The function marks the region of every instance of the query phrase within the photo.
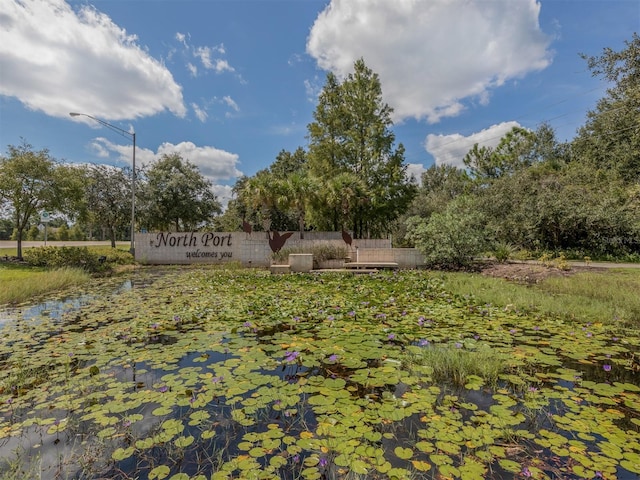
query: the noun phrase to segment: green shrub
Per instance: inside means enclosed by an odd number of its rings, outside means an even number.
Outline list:
[[[444,212],[432,214],[428,219],[417,217],[412,217],[407,220],[408,236],[424,255],[428,266],[445,269],[466,267],[472,263],[474,258],[484,250],[486,245],[486,234],[484,217],[474,208],[470,199],[465,197],[460,197],[449,204]]]
[[[24,260],[31,265],[51,268],[74,267],[79,268],[92,273],[107,270],[106,262],[100,262],[100,255],[90,252],[88,248],[84,247],[39,247],[26,249],[23,254]]]
[[[90,251],[99,257],[105,257],[105,263],[111,265],[127,265],[135,263],[135,261],[133,257],[129,251],[118,248],[105,247],[97,248],[93,247]]]
[[[511,244],[507,242],[497,242],[494,247],[493,254],[498,262],[504,263],[508,260],[513,257],[516,252],[516,248]]]

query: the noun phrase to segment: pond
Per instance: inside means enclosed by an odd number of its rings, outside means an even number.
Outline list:
[[[1,478],[88,479],[189,479],[260,478],[273,479],[568,478],[635,479],[640,473],[640,332],[608,321],[590,324],[525,314],[450,295],[438,279],[427,272],[393,272],[368,275],[324,274],[272,276],[262,271],[183,268],[151,270],[129,280],[112,280],[66,301],[11,313],[0,331],[0,474]]]

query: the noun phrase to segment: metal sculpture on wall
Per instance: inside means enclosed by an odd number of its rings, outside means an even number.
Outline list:
[[[275,253],[279,252],[286,242],[288,238],[292,236],[294,232],[287,232],[281,235],[276,231],[271,232],[267,232],[268,240],[269,238],[269,243],[271,250]]]
[[[350,234],[346,231],[345,231],[343,227],[342,232],[342,238],[346,244],[350,247],[351,247],[352,243],[352,238]]]

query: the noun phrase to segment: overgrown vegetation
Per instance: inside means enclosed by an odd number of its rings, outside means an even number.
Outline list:
[[[113,265],[121,265],[134,262],[131,254],[117,249],[106,249],[102,251],[92,251],[85,247],[57,247],[52,246],[26,249],[24,253],[24,259],[29,265],[40,267],[55,268],[68,267],[79,268],[90,273],[96,273],[105,272],[111,269]]]
[[[577,273],[567,276],[548,278],[534,285],[519,284],[505,279],[488,277],[480,274],[449,272],[440,272],[439,277],[443,279],[445,287],[456,294],[473,302],[501,307],[510,310],[565,317],[615,325],[625,325],[640,326],[640,270],[628,270],[613,269],[605,272],[591,272]]]
[[[76,268],[38,269],[31,267],[27,269],[21,266],[9,264],[0,264],[0,305],[26,302],[49,292],[64,290],[88,282],[90,278],[86,271]]]

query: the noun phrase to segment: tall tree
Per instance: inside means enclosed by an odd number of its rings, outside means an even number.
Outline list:
[[[116,234],[118,230],[128,225],[131,218],[131,175],[124,170],[105,165],[93,165],[86,168],[85,199],[87,214],[92,224],[104,227],[107,231],[113,249],[116,245]]]
[[[332,178],[342,173],[352,173],[363,181],[369,195],[368,202],[362,202],[352,209],[349,223],[356,237],[386,233],[390,230],[391,224],[407,207],[415,191],[406,174],[406,167],[403,163],[404,151],[402,144],[394,148],[395,136],[391,130],[392,122],[391,118],[392,108],[382,101],[382,90],[378,75],[373,73],[365,64],[364,60],[360,59],[354,63],[354,71],[341,83],[330,72],[314,113],[314,121],[309,126],[309,144],[308,163],[310,172],[326,184]],[[324,212],[327,216],[332,214],[329,205],[325,205]],[[316,212],[314,217],[321,217],[323,212]]]
[[[145,174],[146,180],[142,185],[141,192],[142,205],[140,210],[143,223],[150,229],[171,229],[187,231],[197,229],[200,225],[210,221],[213,216],[221,212],[221,205],[212,190],[212,183],[205,178],[194,164],[183,159],[178,153],[164,155],[149,167]]]
[[[597,168],[614,170],[626,181],[631,183],[640,181],[640,36],[635,32],[630,41],[625,42],[625,48],[618,52],[606,47],[600,56],[581,55],[586,61],[593,76],[598,76],[612,83],[605,96],[597,103],[596,108],[588,113],[586,122],[572,143],[572,152],[575,160],[589,163]]]
[[[520,127],[513,127],[500,141],[496,148],[475,145],[465,156],[463,160],[471,175],[481,182],[492,181],[505,175],[509,175],[520,169],[531,165],[533,148],[535,141],[535,133]]]
[[[286,178],[293,173],[300,172],[306,169],[307,156],[305,151],[302,147],[298,147],[293,153],[283,149],[277,156],[275,161],[269,168],[269,172],[277,178],[282,179]]]
[[[73,213],[79,199],[80,192],[77,178],[67,167],[60,165],[52,158],[47,150],[34,151],[32,146],[24,141],[20,146],[8,145],[8,156],[0,158],[0,199],[4,205],[9,210],[14,223],[17,241],[17,257],[22,259],[22,241],[30,220],[36,218],[40,211],[45,209],[69,214]]]

